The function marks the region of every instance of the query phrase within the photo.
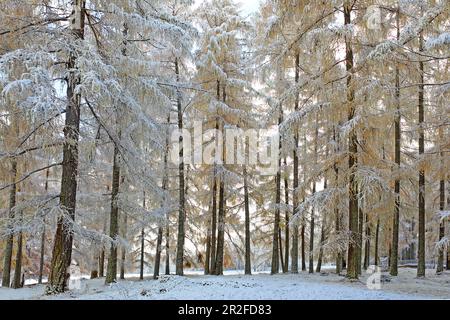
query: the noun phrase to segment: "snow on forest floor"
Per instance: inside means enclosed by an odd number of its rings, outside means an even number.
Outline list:
[[[427,278],[418,280],[415,276],[416,269],[399,269],[400,275],[396,278],[391,278],[389,282],[382,282],[380,290],[369,290],[366,285],[366,280],[369,275],[363,275],[359,282],[351,282],[342,276],[338,276],[327,270],[321,274],[310,274],[303,272],[299,274],[282,274],[272,276],[266,273],[259,273],[251,276],[247,276],[234,272],[226,272],[224,276],[205,276],[198,272],[187,272],[185,277],[163,275],[157,280],[150,280],[138,281],[136,275],[129,275],[127,279],[108,286],[104,285],[104,279],[81,279],[79,289],[75,289],[57,296],[44,296],[44,285],[30,285],[20,289],[12,289],[0,288],[0,299],[31,299],[40,300],[44,299],[115,300],[261,300],[265,299],[296,300],[315,300],[319,299],[336,300],[370,300],[443,299],[450,299],[450,271],[439,276],[435,275],[434,270],[427,270]]]

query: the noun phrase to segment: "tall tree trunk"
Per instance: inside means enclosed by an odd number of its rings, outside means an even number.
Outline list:
[[[11,261],[13,252],[14,234],[13,230],[14,226],[15,209],[17,197],[17,186],[15,182],[17,178],[17,161],[14,159],[11,164],[11,178],[12,184],[9,191],[9,200],[8,231],[9,233],[7,237],[6,245],[4,253],[4,260],[2,280],[2,287],[9,287],[10,285]]]
[[[156,249],[155,262],[154,272],[153,279],[158,279],[159,275],[160,268],[161,254],[162,249],[163,229],[161,225],[159,228],[158,226],[158,232]]]
[[[302,267],[302,271],[306,271],[306,243],[305,239],[306,223],[305,215],[303,214],[302,213],[301,223],[302,221],[301,232],[301,249]],[[304,132],[303,137],[303,153],[304,157],[306,157],[307,149],[306,151],[307,138],[306,140],[306,135]],[[302,169],[303,171],[303,176],[305,182],[306,180],[306,174],[307,170],[305,164]],[[305,200],[305,197],[303,197],[302,202],[306,201]]]
[[[340,238],[341,226],[341,214],[339,210],[338,204],[335,204],[334,212],[335,218],[335,228],[336,236]],[[338,248],[338,250],[336,254],[336,274],[340,274],[342,270],[343,256],[342,252],[340,248]],[[339,188],[339,169],[338,164],[336,161],[333,166],[335,179],[335,188]],[[338,135],[340,134],[336,134],[336,129],[334,126],[333,131],[333,139],[335,143],[336,147],[335,148],[335,153],[339,153],[339,140]]]
[[[275,211],[273,232],[272,253],[271,274],[277,274],[279,271],[279,247],[280,215],[281,193],[281,158],[279,157],[281,150],[282,146],[281,137],[280,137],[278,149],[278,168],[275,181],[276,185],[276,195],[275,204],[276,206]],[[279,115],[278,126],[280,127],[282,123],[283,119],[282,111],[282,107],[280,105],[279,111]]]
[[[144,278],[144,274],[145,246],[145,228],[144,225],[141,229],[140,244],[140,280],[143,280]],[[146,210],[146,194],[144,190],[143,195],[143,201],[142,205],[144,210]]]
[[[309,246],[309,273],[314,273],[314,236],[315,228],[315,208],[313,207],[311,211],[310,231]],[[313,186],[312,195],[314,195],[316,191],[316,182],[313,182]]]
[[[284,259],[285,259],[283,267],[283,273],[287,273],[289,269],[289,260],[290,238],[290,228],[289,224],[290,220],[289,213],[289,186],[288,175],[286,171],[284,179],[285,202],[286,207],[285,210],[285,254]],[[287,160],[285,156],[284,161],[285,170],[287,171]]]
[[[80,111],[81,95],[75,91],[80,82],[80,76],[77,70],[77,58],[74,49],[69,55],[67,66],[68,73],[67,84],[67,98],[68,104],[66,108],[65,116],[63,157],[60,198],[60,206],[66,213],[57,220],[57,229],[54,238],[54,244],[52,252],[51,270],[48,284],[46,288],[46,294],[52,294],[61,293],[65,291],[68,278],[68,271],[71,261],[73,237],[72,231],[67,219],[74,221],[75,215],[77,187],[78,165],[78,149],[80,118]],[[85,0],[73,0],[73,9],[70,21],[70,27],[74,37],[74,41],[83,40],[84,36],[85,12]]]
[[[105,275],[105,249],[103,245],[99,256],[99,277],[102,277],[102,279]],[[106,234],[107,232],[107,226],[108,222],[107,215],[104,216],[103,225],[103,234]],[[110,192],[110,186],[108,185],[106,186],[107,190],[108,195]]]
[[[314,273],[314,248],[315,226],[315,212],[316,208],[314,206],[311,210],[310,232],[309,255],[309,273]],[[317,165],[318,151],[318,123],[317,114],[315,119],[314,142],[314,163],[315,167]],[[314,196],[316,192],[316,182],[314,179],[312,191],[312,196]]]
[[[114,149],[113,169],[112,184],[111,201],[110,222],[110,237],[115,242],[111,243],[109,257],[108,256],[107,272],[105,281],[108,283],[116,282],[117,278],[117,245],[116,241],[119,233],[119,216],[118,199],[120,184],[120,175],[119,152],[118,148],[115,144]]]
[[[15,262],[14,277],[12,285],[12,288],[16,289],[22,287],[21,283],[22,283],[22,263],[23,241],[23,234],[22,230],[18,232],[17,248]],[[21,227],[23,219],[23,213],[21,210],[18,212],[19,220],[19,226]]]
[[[302,220],[301,233],[301,251],[302,267],[302,271],[306,271],[306,264],[305,241],[305,225],[304,216]]]
[[[284,266],[283,248],[283,244],[282,233],[281,226],[279,229],[279,237],[278,235],[279,243],[279,247],[280,253],[279,251],[280,260],[281,270],[284,270],[285,267]]]
[[[375,266],[378,266],[379,264],[379,238],[380,222],[380,218],[377,219],[375,238],[375,247],[374,251],[375,251],[374,255],[375,263],[374,261]]]
[[[446,270],[450,270],[450,245],[448,245],[447,248],[447,253],[446,266]],[[447,198],[447,206],[450,207],[450,181],[447,182],[448,187]],[[448,220],[448,225],[450,228],[450,217]]]
[[[390,273],[391,276],[398,276],[398,257],[399,235],[399,224],[400,202],[400,181],[398,177],[400,166],[400,154],[401,132],[400,94],[400,73],[398,65],[396,63],[395,76],[395,99],[396,109],[394,121],[395,155],[395,162],[397,171],[394,186],[394,209],[392,229],[392,243]],[[397,40],[400,38],[400,10],[397,6],[396,18]]]
[[[120,274],[120,279],[124,280],[125,278],[125,274],[126,254],[126,248],[127,247],[123,246],[121,248],[121,255]],[[127,239],[127,222],[128,214],[122,211],[123,216],[122,223],[123,223],[122,227],[123,229],[122,230],[123,238],[126,239]],[[123,182],[123,176],[122,178],[122,184]]]
[[[323,246],[325,242],[326,234],[325,236],[326,228],[326,223],[327,223],[326,219],[326,215],[324,212],[323,216],[321,228],[320,243],[319,249],[319,253],[318,260],[316,268],[316,272],[320,273],[321,271],[322,262],[323,258]],[[328,189],[327,188],[327,180],[325,177],[324,184],[324,190]],[[326,158],[328,155],[327,153]]]
[[[357,265],[358,274],[361,275],[362,273],[362,265],[363,259],[362,261],[363,245],[363,238],[364,218],[364,214],[362,209],[360,205],[358,212],[359,212],[358,217],[358,236],[357,234],[358,242],[358,247],[357,245],[358,251],[357,259],[358,261],[358,267]]]
[[[178,227],[177,245],[176,262],[176,274],[182,276],[184,272],[183,268],[184,266],[184,254],[185,232],[185,222],[186,218],[185,213],[185,188],[184,165],[184,156],[183,137],[181,133],[179,139],[179,204]],[[181,93],[177,88],[177,102],[178,124],[178,128],[180,131],[180,133],[183,128],[183,114],[181,98]],[[180,74],[178,58],[175,58],[175,70],[177,82],[177,84],[180,80]]]
[[[295,216],[299,213],[297,212],[298,202],[298,191],[297,189],[299,185],[299,171],[298,173],[299,165],[298,151],[299,143],[299,134],[297,126],[294,129],[294,139],[293,162],[293,216]],[[297,221],[292,227],[293,238],[292,239],[291,273],[298,273],[298,258],[299,248],[298,244],[299,240],[299,227]],[[300,72],[299,64],[300,56],[298,51],[295,56],[295,79],[296,85],[299,81],[299,70]],[[295,101],[295,113],[299,108],[299,96],[300,95],[296,94]]]
[[[213,175],[212,201],[211,227],[211,250],[210,273],[215,275],[216,259],[216,251],[217,243],[216,245],[217,233],[217,175],[217,166],[214,162]],[[217,81],[217,99],[220,100],[220,83],[221,82]],[[219,120],[217,117],[215,126],[216,134],[218,133],[219,129]],[[217,153],[217,147],[216,150]]]
[[[167,203],[166,195],[165,195],[168,190],[168,178],[169,180],[168,171],[168,167],[169,145],[169,131],[167,130],[165,145],[164,156],[163,155],[164,163],[164,174],[162,184],[162,189],[164,193],[163,200],[160,207],[164,208]],[[160,268],[161,260],[162,245],[163,237],[163,225],[161,224],[158,228],[158,232],[156,249],[155,260],[154,274],[153,278],[156,279],[159,277]],[[167,126],[171,125],[170,124],[170,114],[167,119]]]
[[[248,183],[247,168],[244,164],[243,172],[244,178],[244,196],[245,218],[245,274],[250,276],[251,272],[251,247],[250,224],[250,215],[249,200]]]
[[[326,216],[324,216],[323,219],[321,229],[320,245],[319,250],[318,260],[316,268],[316,272],[320,273],[321,271],[322,262],[323,258],[323,247],[325,240],[325,236],[326,220]]]
[[[43,219],[43,227],[41,235],[40,256],[39,271],[38,280],[38,284],[42,284],[43,275],[45,252],[46,229],[45,223],[45,216]],[[47,194],[48,190],[49,179],[50,169],[47,169],[46,174],[46,178],[44,188],[45,194]]]
[[[206,247],[206,255],[204,265],[204,273],[205,275],[209,275],[210,273],[210,269],[211,251],[211,226],[209,223],[207,228]]]
[[[418,217],[419,215],[418,250],[418,258],[417,277],[425,277],[425,206],[425,172],[423,162],[419,166],[419,210]],[[419,159],[422,159],[424,152],[425,137],[424,134],[424,62],[420,60],[419,64],[420,80],[418,102],[419,124]],[[419,51],[423,52],[423,34],[420,32],[419,47]]]
[[[370,264],[370,258],[371,238],[371,226],[369,220],[369,216],[366,212],[365,224],[366,224],[365,244],[364,257],[364,270],[367,270]]]
[[[357,136],[356,132],[353,128],[349,135],[348,147],[349,149],[349,182],[348,186],[349,194],[349,231],[350,237],[348,247],[347,270],[347,277],[351,279],[358,279],[358,245],[357,241],[358,225],[358,188],[357,181],[355,176],[357,168]],[[349,73],[347,77],[347,97],[348,121],[353,120],[355,115],[354,94],[352,71],[354,65],[351,39],[348,35],[345,39],[346,47],[346,71]],[[344,13],[345,25],[349,25],[352,23],[351,16],[353,5],[347,0],[344,3]]]
[[[223,174],[220,178],[219,189],[219,205],[218,224],[217,247],[216,252],[215,275],[223,275],[223,269],[224,247],[225,211],[226,204],[224,179]],[[222,101],[226,104],[226,93],[225,86],[223,86],[223,92]],[[222,165],[224,165],[225,146],[223,146],[222,151],[221,157],[222,161]],[[224,128],[223,122],[220,126],[221,131],[223,132]]]
[[[165,252],[166,256],[165,267],[165,273],[166,275],[170,275],[170,218],[169,213],[167,213],[166,217],[165,236]]]
[[[444,211],[445,205],[445,182],[443,178],[440,181],[440,205],[439,207],[441,212]],[[443,272],[444,268],[444,249],[442,246],[440,249],[439,247],[438,259],[437,268],[436,272],[439,274]],[[441,219],[439,227],[439,240],[443,239],[445,235],[445,220]],[[441,153],[441,156],[443,156],[443,153]]]

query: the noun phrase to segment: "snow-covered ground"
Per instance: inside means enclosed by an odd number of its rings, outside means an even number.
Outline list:
[[[281,299],[292,300],[314,300],[318,299],[341,300],[359,299],[366,300],[374,300],[385,299],[394,300],[417,299],[450,299],[450,271],[437,277],[431,269],[425,279],[415,279],[415,269],[401,269],[399,277],[390,279],[390,282],[382,282],[380,290],[372,290],[367,288],[366,281],[369,275],[365,275],[357,282],[350,282],[345,277],[339,276],[327,271],[321,274],[315,274],[311,275],[307,273],[293,274],[283,274],[272,276],[266,273],[261,273],[250,276],[246,276],[235,272],[228,272],[223,276],[205,276],[198,272],[188,272],[185,277],[173,276],[162,276],[157,280],[150,280],[138,281],[135,275],[128,275],[127,279],[108,286],[104,285],[104,279],[87,280],[83,279],[78,283],[79,287],[64,294],[53,296],[44,296],[44,285],[29,285],[22,289],[10,289],[0,288],[0,299],[72,299],[91,300],[95,299],[136,300],[237,300]]]

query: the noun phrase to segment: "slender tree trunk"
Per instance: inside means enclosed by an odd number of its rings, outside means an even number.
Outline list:
[[[396,178],[394,184],[394,195],[395,199],[392,229],[392,243],[390,271],[391,276],[398,276],[398,257],[399,235],[399,224],[400,202],[400,179]],[[395,150],[395,161],[397,172],[396,177],[398,177],[398,171],[400,168],[400,156],[401,130],[400,95],[400,71],[397,63],[395,71],[395,97],[396,111],[394,121]],[[397,36],[397,41],[400,37],[400,9],[397,8],[396,16]]]
[[[23,241],[23,232],[19,230],[17,244],[17,248],[15,261],[14,280],[13,278],[12,288],[17,289],[22,287],[22,263]],[[19,217],[19,226],[23,225],[22,224],[23,217],[23,213],[21,210],[19,213],[18,211]]]
[[[322,222],[321,231],[320,244],[319,251],[318,260],[316,268],[316,272],[320,273],[321,271],[322,262],[323,258],[323,247],[325,240],[326,217],[325,215]]]
[[[450,270],[450,245],[448,245],[447,248],[447,253],[446,266],[446,270]],[[448,187],[447,198],[447,206],[450,207],[450,181],[447,182]],[[450,228],[450,217],[448,220],[448,225]]]
[[[43,228],[41,235],[40,255],[39,272],[38,280],[38,284],[42,284],[43,277],[43,273],[45,253],[45,242],[46,236],[45,223],[45,219]]]
[[[311,211],[310,231],[309,246],[309,273],[314,273],[314,248],[315,218],[315,208],[313,207]],[[313,182],[313,187],[312,194],[314,195],[316,191],[316,182]]]
[[[211,227],[211,250],[210,273],[215,275],[216,259],[216,251],[217,243],[216,245],[217,233],[217,176],[216,178],[217,172],[217,166],[214,162],[213,175],[212,201]],[[217,81],[217,99],[220,100],[220,83],[221,82]],[[215,124],[216,134],[219,130],[219,121],[216,117],[216,126]],[[218,140],[217,136],[215,140]],[[216,150],[217,153],[217,147]]]
[[[340,238],[341,224],[341,214],[339,210],[338,204],[335,204],[334,212],[335,218],[335,228],[336,236]],[[336,274],[340,274],[342,270],[342,267],[343,257],[341,249],[339,248],[336,254]],[[338,164],[336,161],[333,166],[335,179],[335,188],[339,188],[339,169]],[[335,149],[335,153],[339,153],[339,141],[338,134],[336,134],[336,129],[334,126],[333,131],[333,139],[336,145]]]
[[[77,70],[77,58],[74,49],[69,55],[67,66],[69,72],[67,80],[67,98],[68,104],[66,108],[65,118],[64,135],[65,141],[63,149],[63,158],[60,199],[60,206],[66,213],[57,220],[57,229],[54,238],[54,244],[52,252],[51,270],[48,284],[46,288],[46,294],[53,294],[65,292],[68,278],[68,269],[71,262],[73,235],[70,226],[67,220],[74,221],[75,215],[77,187],[78,165],[78,146],[79,136],[81,95],[75,91],[80,82],[80,77]],[[70,22],[70,27],[75,40],[83,40],[84,36],[85,8],[85,0],[73,0],[73,10]]]
[[[306,271],[306,264],[305,243],[305,222],[303,218],[301,229],[301,249],[302,267],[302,271]]]
[[[419,210],[418,217],[419,215],[418,250],[418,260],[417,277],[425,277],[425,203],[425,172],[422,162],[419,167]],[[420,79],[418,103],[419,123],[419,159],[422,159],[424,152],[425,139],[424,132],[424,61],[419,62]],[[423,52],[423,36],[421,32],[420,37],[420,46],[419,50]]]
[[[143,227],[141,228],[140,247],[140,280],[143,280],[144,278],[144,274],[145,246],[145,227]],[[144,190],[143,195],[143,201],[142,205],[144,210],[146,210],[146,194]]]
[[[46,224],[45,218],[44,216],[43,223],[43,227],[41,235],[40,255],[39,272],[38,280],[38,284],[42,284],[43,275],[45,252],[46,229],[45,222]],[[50,171],[51,170],[47,169],[46,174],[46,178],[44,188],[45,194],[47,194],[48,190],[49,177]]]
[[[110,237],[115,242],[111,243],[109,257],[108,256],[107,272],[105,282],[108,283],[116,282],[117,278],[117,245],[116,241],[119,233],[119,216],[118,199],[120,184],[120,175],[119,152],[118,147],[114,145],[113,175],[112,180],[111,207],[110,216]]]
[[[289,224],[290,220],[289,213],[289,185],[288,176],[286,172],[284,179],[285,202],[286,206],[285,211],[285,259],[283,267],[283,273],[287,273],[289,269],[289,260],[290,238],[290,228]],[[285,156],[284,161],[284,165],[287,171],[287,160]]]
[[[380,221],[380,217],[379,219],[378,217],[376,226],[375,241],[375,251],[374,255],[375,263],[374,261],[375,266],[378,266],[379,264],[379,239]]]
[[[244,193],[245,221],[245,274],[250,276],[251,272],[251,247],[250,224],[250,215],[249,200],[248,183],[247,168],[245,165],[243,169],[245,171],[243,172],[244,178]]]
[[[126,254],[126,248],[127,247],[123,246],[121,248],[121,255],[120,274],[120,279],[123,280],[125,279],[125,274]],[[128,216],[127,213],[123,212],[122,211],[123,217],[123,224],[122,228],[123,228],[122,232],[123,234],[123,238],[126,239],[127,237],[127,220]],[[123,176],[122,178],[122,184],[123,182]]]
[[[442,178],[440,181],[440,212],[444,211],[445,205],[445,182]],[[436,272],[439,274],[443,272],[444,268],[444,250],[443,248],[439,248],[438,259],[437,268]],[[444,219],[441,219],[439,229],[439,240],[443,239],[445,235],[445,223]],[[441,153],[442,157],[443,153]]]
[[[166,216],[165,241],[166,246],[165,249],[166,258],[165,265],[165,273],[166,275],[170,275],[170,223],[169,216],[168,212]]]
[[[363,248],[363,238],[364,218],[364,214],[362,209],[360,205],[359,209],[358,220],[358,236],[357,234],[358,242],[358,253],[357,257],[358,263],[357,269],[360,276],[362,273],[362,262],[363,262],[362,258]]]
[[[358,279],[358,241],[357,237],[358,229],[358,214],[359,210],[358,199],[358,186],[355,175],[357,168],[357,135],[354,129],[350,132],[348,145],[349,151],[349,183],[348,187],[349,191],[349,230],[350,238],[348,246],[347,271],[347,277],[351,279]],[[353,120],[355,115],[354,94],[352,75],[351,73],[354,65],[351,38],[347,36],[345,40],[346,44],[346,70],[350,73],[347,78],[347,97],[348,121]],[[353,6],[350,1],[346,0],[344,4],[344,13],[345,25],[349,25],[352,23],[351,16]]]
[[[161,256],[162,246],[163,232],[163,228],[159,226],[158,231],[157,242],[155,260],[154,274],[153,277],[154,279],[158,279],[159,275],[160,267]]]
[[[366,235],[364,255],[364,270],[367,270],[370,264],[370,258],[371,238],[371,228],[368,215],[366,212],[366,220],[365,218],[366,226]]]
[[[279,251],[280,260],[281,270],[284,270],[285,267],[284,266],[283,248],[283,244],[282,233],[281,226],[279,229],[279,233],[278,237],[279,241],[279,247],[280,253]]]
[[[154,274],[153,278],[156,279],[159,277],[160,268],[161,260],[162,245],[163,237],[163,225],[158,226],[158,232],[156,249],[155,260]],[[168,189],[168,167],[169,145],[169,132],[167,132],[163,160],[164,158],[164,174],[162,184],[162,189],[165,194]],[[166,206],[167,202],[166,196],[164,195],[161,205],[162,209]],[[170,126],[170,115],[167,120],[167,125]]]
[[[99,256],[99,277],[102,277],[102,279],[105,275],[105,249],[103,245]],[[108,220],[107,222],[107,217],[105,214],[103,224],[103,234],[106,234],[107,232],[107,228]],[[108,184],[107,187],[107,191],[109,195],[110,190],[110,186]]]
[[[327,223],[326,218],[326,214],[323,214],[323,216],[321,228],[320,242],[319,251],[318,262],[316,268],[316,272],[320,273],[321,271],[322,262],[323,258],[323,246],[325,242],[326,236],[326,225]],[[327,188],[327,180],[325,177],[324,184],[324,190],[328,189]],[[328,156],[328,151],[326,156],[327,158]]]
[[[181,133],[179,139],[179,204],[178,227],[177,245],[176,262],[176,274],[182,276],[184,273],[184,254],[185,232],[185,222],[186,218],[185,213],[185,188],[184,165],[184,156],[183,137]],[[180,131],[180,133],[183,128],[183,113],[181,99],[181,94],[179,90],[177,90],[177,101],[178,123],[178,128]],[[180,75],[178,59],[177,57],[175,60],[175,70],[177,81],[178,83],[180,79]]]
[[[219,186],[219,203],[218,226],[217,245],[215,271],[215,275],[223,275],[224,244],[225,219],[226,204],[224,179],[221,175]],[[222,165],[224,165],[225,146],[223,146],[222,151],[221,157],[222,161]],[[226,103],[226,91],[224,85],[223,90],[223,96],[222,98],[224,103]],[[223,122],[220,127],[223,133],[224,127]]]
[[[315,207],[313,207],[311,211],[310,231],[309,256],[309,273],[314,273],[314,248],[315,226]],[[314,141],[314,163],[315,167],[317,165],[318,151],[318,129],[319,131],[318,124],[317,114],[316,116],[315,122]],[[313,184],[312,192],[312,196],[314,196],[316,192],[316,181],[314,181]]]
[[[298,129],[296,126],[294,129],[294,139],[293,162],[293,216],[296,216],[298,213],[297,209],[298,205],[298,191],[297,189],[299,185],[299,160],[298,156],[299,138],[299,134]],[[299,248],[298,244],[299,240],[299,227],[297,222],[293,225],[292,230],[293,236],[292,243],[291,269],[292,273],[298,273],[298,258]],[[299,81],[299,70],[300,72],[299,63],[300,57],[297,51],[295,58],[295,82],[298,83]],[[295,98],[295,111],[298,111],[299,105],[299,95],[297,94]]]
[[[14,225],[13,221],[15,216],[15,209],[17,197],[16,195],[17,191],[17,186],[15,182],[17,178],[17,162],[15,159],[11,164],[11,176],[12,184],[9,191],[9,202],[8,229],[9,235],[8,233],[6,244],[4,256],[3,272],[2,279],[2,287],[10,287],[10,282],[11,264],[13,251],[14,235],[13,229]]]
[[[204,264],[204,273],[205,275],[209,275],[210,273],[210,268],[211,250],[211,226],[209,223],[207,228],[206,247],[206,256]]]
[[[302,217],[301,238],[301,246],[302,266],[302,271],[306,271],[306,243],[305,239],[306,223],[305,215],[303,214],[302,213]],[[307,147],[306,149],[307,142],[306,135],[304,132],[303,137],[303,154],[305,158],[307,153]],[[302,169],[303,171],[303,176],[305,182],[306,180],[306,174],[307,170],[305,164]],[[302,200],[303,203],[305,200],[305,195]]]
[[[281,160],[278,154],[278,168],[275,181],[276,185],[276,195],[275,204],[276,206],[275,211],[273,232],[272,255],[271,274],[277,274],[279,271],[279,243],[280,243],[279,239],[280,233],[279,234],[280,228],[280,215],[281,193]],[[282,112],[282,108],[280,105],[278,127],[282,124],[283,119]],[[281,152],[282,144],[280,137],[279,144],[279,153]]]

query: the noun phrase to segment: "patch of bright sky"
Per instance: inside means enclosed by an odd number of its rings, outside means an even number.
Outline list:
[[[254,13],[258,10],[259,6],[262,1],[263,0],[236,0],[236,2],[240,4],[242,9],[242,13],[244,16],[250,14]]]
[[[242,15],[245,16],[255,13],[258,9],[260,4],[264,0],[234,0],[236,3],[240,5]],[[205,1],[206,0],[195,0],[195,6],[196,6]]]

